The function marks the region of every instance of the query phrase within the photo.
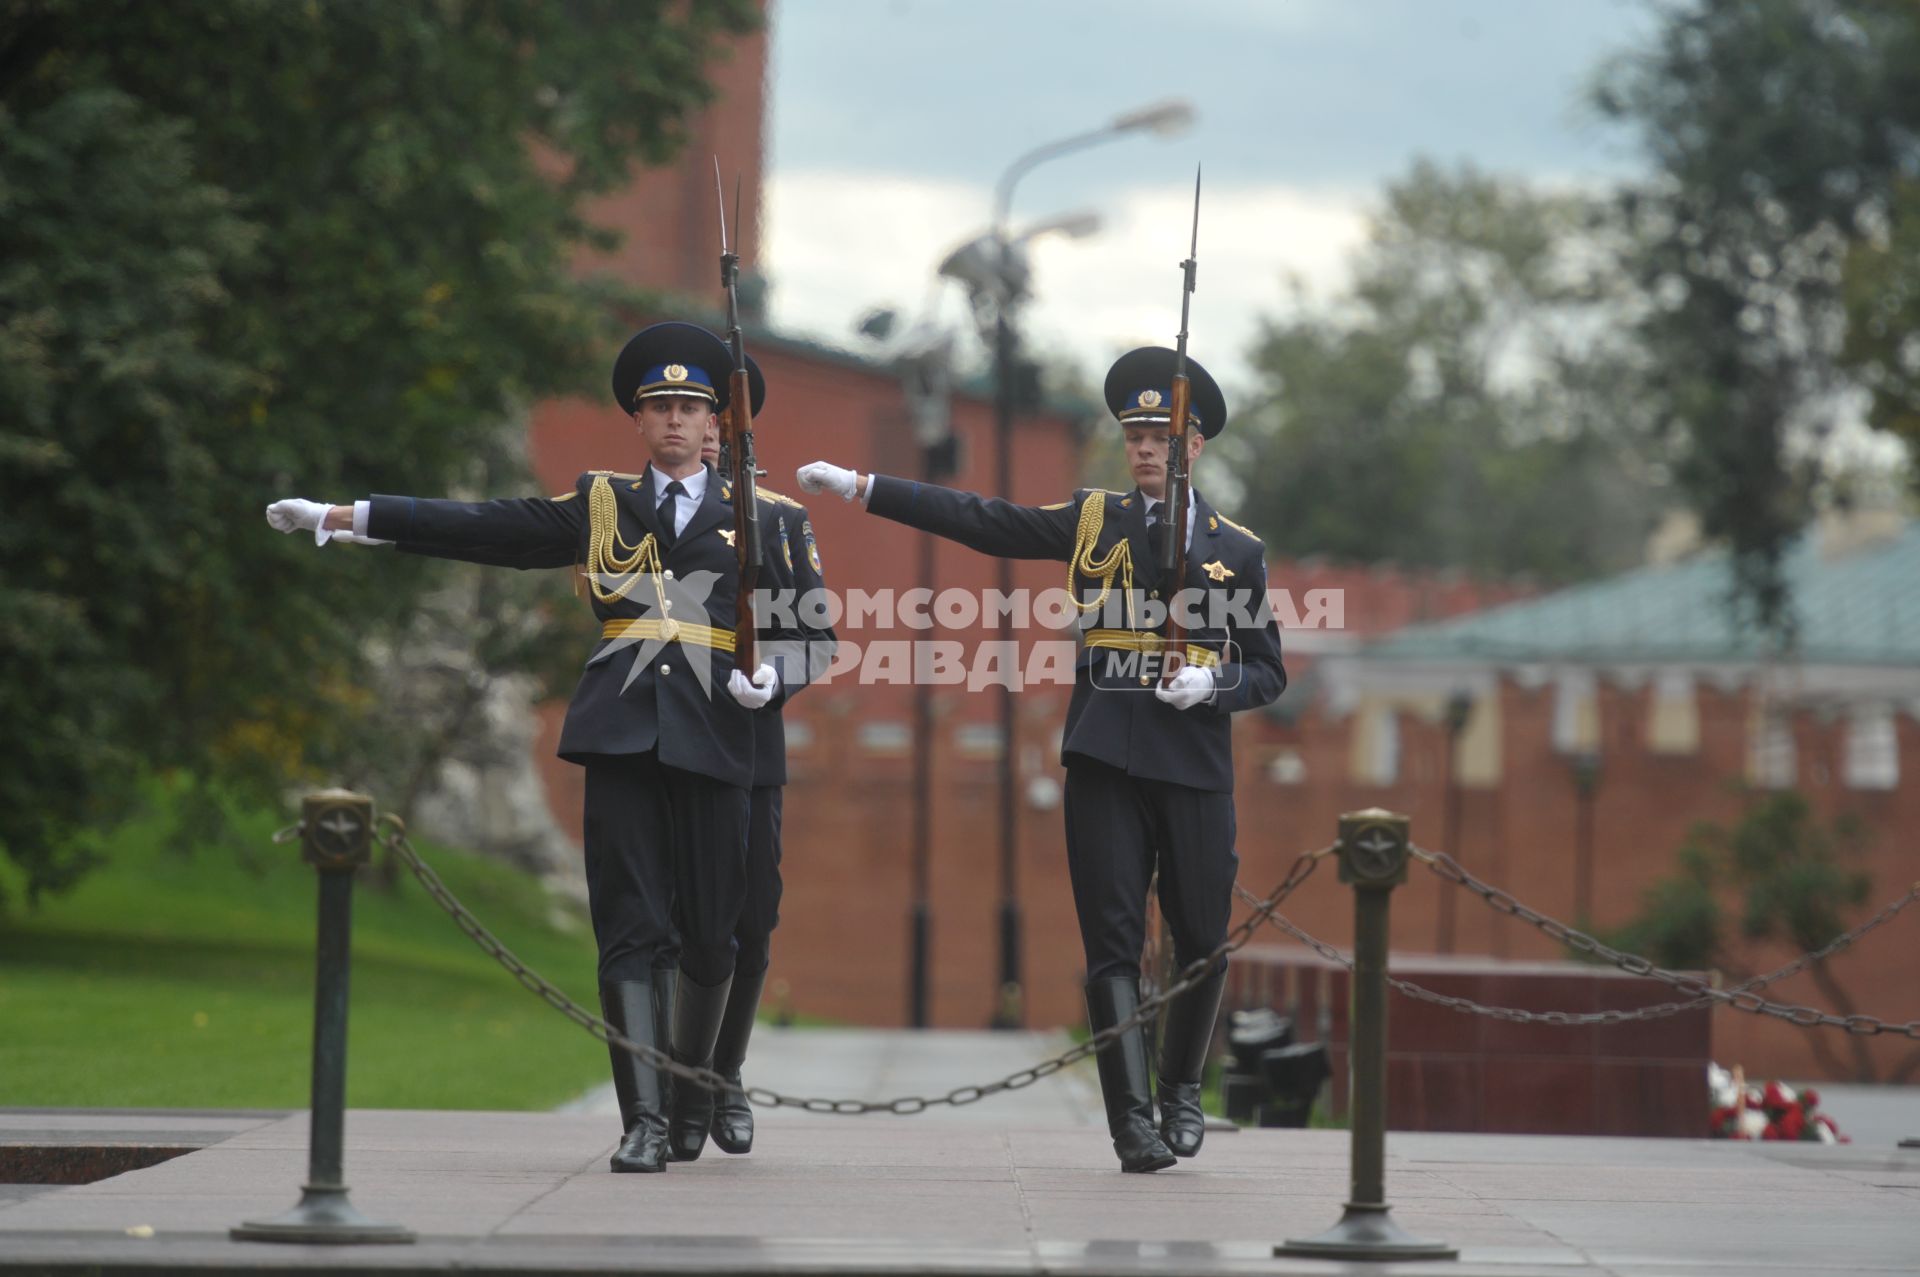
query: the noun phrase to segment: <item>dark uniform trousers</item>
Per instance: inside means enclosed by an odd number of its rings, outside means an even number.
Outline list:
[[[675,961],[698,985],[717,985],[735,969],[734,932],[749,898],[747,859],[759,713],[737,704],[725,688],[733,657],[720,649],[688,642],[637,639],[605,634],[591,655],[569,708],[558,752],[586,769],[585,820],[586,869],[602,984],[643,979]],[[464,502],[381,496],[373,498],[368,531],[404,551],[491,565],[530,568],[581,565],[593,587],[589,599],[605,628],[662,622],[653,589],[675,579],[714,579],[701,624],[730,634],[736,614],[737,566],[732,548],[730,493],[720,476],[709,472],[705,494],[678,535],[661,536],[650,476],[589,472],[572,491],[555,498]],[[650,572],[615,574],[595,558],[605,546],[636,546],[646,537],[660,546]],[[792,569],[775,536],[763,536],[762,584],[792,587]],[[794,627],[763,628],[762,643],[775,651],[804,652],[822,636]],[[779,660],[783,681],[805,661]],[[690,619],[684,600],[675,621]],[[630,575],[635,584],[614,596]]]
[[[587,757],[585,813],[586,872],[602,983],[648,978],[657,954],[679,933],[679,965],[696,983],[713,986],[734,970],[734,931],[748,893],[748,790],[660,763],[657,753]]]
[[[747,842],[745,899],[734,935],[737,947],[736,968],[743,977],[766,970],[770,963],[772,933],[778,924],[783,885],[780,868],[782,855],[781,830],[784,786],[756,785],[751,792],[750,821]]]
[[[1162,781],[1140,780],[1095,759],[1071,756],[1066,759],[1065,816],[1070,876],[1085,950],[1087,980],[1139,973],[1139,959],[1146,941],[1144,907],[1152,877],[1158,871],[1158,902],[1173,940],[1177,969],[1208,954],[1225,936],[1238,863],[1232,795]]]
[[[1064,731],[1061,760],[1067,772],[1065,814],[1070,874],[1090,980],[1139,974],[1150,878],[1159,873],[1159,898],[1181,967],[1207,955],[1226,937],[1236,865],[1230,714],[1273,702],[1286,686],[1277,627],[1267,606],[1264,549],[1258,539],[1224,519],[1196,492],[1186,575],[1188,587],[1231,597],[1239,606],[1224,624],[1193,628],[1188,643],[1214,663],[1218,689],[1213,703],[1179,710],[1154,698],[1150,678],[1137,678],[1136,653],[1101,649],[1095,640],[1105,632],[1088,623]],[[911,481],[875,475],[868,510],[999,557],[1064,560],[1076,599],[1122,592],[1128,574],[1142,595],[1159,585],[1141,494],[1082,490],[1056,506],[1032,507]]]

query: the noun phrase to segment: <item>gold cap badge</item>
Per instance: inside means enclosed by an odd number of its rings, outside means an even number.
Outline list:
[[[665,380],[673,382],[685,381],[688,376],[688,369],[683,365],[675,363],[666,365],[662,374]]]
[[[1147,389],[1140,393],[1138,399],[1138,406],[1144,408],[1154,408],[1160,406],[1163,398],[1157,390]]]

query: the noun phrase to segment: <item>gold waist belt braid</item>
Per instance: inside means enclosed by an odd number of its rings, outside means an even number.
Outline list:
[[[1145,631],[1105,629],[1091,629],[1084,632],[1086,647],[1139,651],[1145,652],[1162,650],[1166,645],[1165,636]],[[1186,649],[1186,663],[1203,668],[1216,668],[1220,665],[1218,653],[1190,644]]]
[[[703,625],[653,618],[622,618],[603,622],[602,639],[630,638],[637,640],[660,640],[732,653],[735,648],[734,632]]]

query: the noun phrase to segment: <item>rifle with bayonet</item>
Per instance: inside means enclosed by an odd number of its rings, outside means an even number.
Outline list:
[[[1159,570],[1168,607],[1163,677],[1169,681],[1185,660],[1186,629],[1178,613],[1180,596],[1185,587],[1187,557],[1186,532],[1191,499],[1188,448],[1191,387],[1187,372],[1190,301],[1196,286],[1198,224],[1200,201],[1200,171],[1197,165],[1190,255],[1181,264],[1183,283],[1180,327],[1176,344],[1176,358],[1171,387],[1165,500],[1166,528]]]
[[[736,667],[751,677],[757,667],[756,624],[752,603],[762,559],[750,379],[740,324],[737,292],[739,257],[729,246],[724,191],[717,157],[715,158],[716,190],[719,204],[722,284],[726,294],[728,327],[727,340],[731,356],[728,406],[721,419],[722,462],[730,477],[735,531],[734,544],[739,580],[734,650]],[[739,229],[739,185],[737,181],[734,226]]]

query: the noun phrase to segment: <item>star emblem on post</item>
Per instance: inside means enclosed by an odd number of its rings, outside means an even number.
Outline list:
[[[1217,584],[1236,574],[1230,569],[1226,568],[1220,560],[1213,560],[1202,565],[1203,569],[1211,580]]]

